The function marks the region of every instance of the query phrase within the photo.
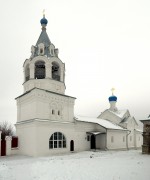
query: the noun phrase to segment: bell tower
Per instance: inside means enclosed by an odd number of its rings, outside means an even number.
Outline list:
[[[25,123],[33,121],[56,121],[60,122],[62,121],[73,122],[74,112],[74,104],[75,98],[70,96],[65,95],[65,64],[59,59],[58,55],[58,51],[55,47],[51,42],[46,31],[46,28],[48,21],[45,17],[45,13],[40,21],[42,28],[42,30],[36,44],[31,46],[31,55],[29,59],[26,59],[23,65],[24,71],[24,82],[23,84],[24,90],[23,94],[16,98],[17,102],[17,124],[25,122]]]
[[[36,45],[32,45],[31,48],[31,55],[29,59],[26,59],[23,65],[24,73],[24,84],[23,82],[24,89],[24,93],[34,88],[38,88],[62,94],[65,94],[65,64],[59,59],[58,54],[58,50],[51,42],[46,31],[46,28],[48,21],[45,17],[45,14],[43,14],[43,17],[40,22],[42,27],[42,30],[40,35],[37,41]]]
[[[42,30],[36,44],[31,46],[31,55],[29,59],[26,59],[23,65],[24,71],[24,84],[23,82],[24,91],[21,95],[16,98],[17,106],[17,115],[16,132],[19,138],[19,153],[29,155],[46,155],[54,153],[57,146],[59,149],[58,153],[63,148],[68,151],[62,134],[66,134],[69,139],[69,134],[73,133],[75,123],[74,114],[74,106],[76,98],[71,96],[65,95],[65,64],[59,59],[58,55],[58,51],[55,47],[51,42],[46,31],[46,27],[48,22],[44,15],[40,22],[42,27]],[[63,140],[61,141],[54,141],[54,149],[51,149],[49,143],[53,142],[51,141],[50,137],[53,137],[52,134],[55,134],[53,139],[55,140],[55,135],[59,134],[59,139]]]

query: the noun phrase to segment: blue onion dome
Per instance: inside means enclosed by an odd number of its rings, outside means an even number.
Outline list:
[[[117,97],[113,95],[108,98],[110,103],[112,101],[117,101]]]
[[[44,16],[40,21],[41,25],[44,25],[42,24],[47,25],[48,21]]]

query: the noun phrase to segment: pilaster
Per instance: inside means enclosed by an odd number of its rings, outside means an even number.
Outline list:
[[[46,78],[52,78],[52,71],[51,73],[52,69],[52,64],[49,62],[47,62],[46,65]]]
[[[7,136],[5,137],[6,143],[6,155],[11,155],[11,145],[12,137],[11,136]]]
[[[30,79],[34,79],[35,70],[34,65],[35,64],[30,64],[29,69],[30,67]]]

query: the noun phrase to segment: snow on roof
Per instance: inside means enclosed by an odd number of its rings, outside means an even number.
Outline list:
[[[98,124],[107,129],[111,129],[122,130],[127,130],[123,128],[110,122],[110,121],[102,119],[89,117],[81,116],[75,116],[75,119],[78,121],[85,122],[94,123]]]
[[[135,117],[130,116],[128,117],[123,119],[120,123],[129,123],[127,122]]]
[[[127,111],[127,109],[123,110],[121,110],[113,111],[109,110],[110,112],[121,118],[123,118],[123,117]]]
[[[142,133],[143,131],[139,129],[135,129],[135,131],[140,132]]]
[[[150,121],[150,117],[149,117],[147,118],[146,118],[142,120],[139,121]]]
[[[87,134],[92,134],[96,135],[101,134],[107,134],[105,132],[95,131],[89,131],[91,132],[87,132]]]

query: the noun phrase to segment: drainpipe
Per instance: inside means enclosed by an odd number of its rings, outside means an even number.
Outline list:
[[[126,146],[127,150],[129,150],[128,143],[128,137],[131,132],[131,131],[128,130],[126,136]]]
[[[108,150],[107,145],[107,128],[106,131],[106,139],[105,144],[106,142],[105,146],[105,150]]]
[[[137,145],[136,138],[136,129],[134,129],[134,145],[135,149],[137,149]]]

